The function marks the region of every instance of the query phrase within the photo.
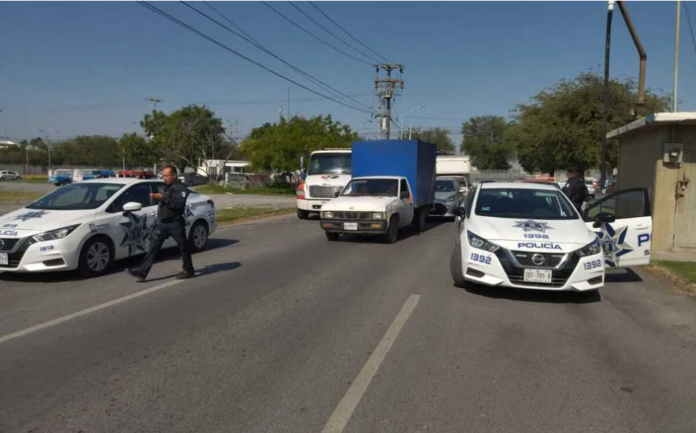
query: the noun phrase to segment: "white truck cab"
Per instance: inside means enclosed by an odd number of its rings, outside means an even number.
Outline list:
[[[391,176],[372,176],[352,179],[338,197],[323,205],[321,209],[321,224],[329,241],[337,241],[341,234],[376,235],[382,236],[386,242],[391,243],[397,242],[399,228],[412,225],[419,231],[423,231],[427,211],[418,212],[414,205],[412,189],[407,177]]]
[[[339,149],[326,149],[313,152],[310,156],[305,180],[298,186],[296,193],[297,203],[297,214],[299,219],[307,219],[311,213],[319,213],[323,205],[337,196],[351,179],[351,148],[341,148]]]

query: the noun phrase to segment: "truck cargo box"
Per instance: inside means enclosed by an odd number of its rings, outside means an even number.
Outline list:
[[[413,200],[416,207],[433,203],[434,199],[436,158],[437,154],[437,148],[435,144],[412,140],[376,140],[374,141],[364,141],[352,143],[352,177],[385,176],[399,176],[406,177],[413,191]]]

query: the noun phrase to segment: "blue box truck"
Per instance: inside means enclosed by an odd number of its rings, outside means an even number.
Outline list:
[[[342,234],[375,235],[382,236],[388,243],[397,242],[399,228],[411,226],[420,231],[424,231],[426,219],[434,202],[435,193],[436,163],[437,149],[435,144],[412,140],[377,140],[352,143],[352,178],[343,190],[332,200],[322,205],[320,215],[321,226],[324,230],[329,241],[337,241]]]

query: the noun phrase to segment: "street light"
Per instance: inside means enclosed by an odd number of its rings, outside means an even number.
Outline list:
[[[421,109],[426,107],[426,105],[421,105],[421,106],[414,108],[404,114],[401,115],[400,118],[401,119],[400,124],[400,134],[399,138],[402,139],[403,133],[403,121],[405,116],[413,112]]]
[[[52,167],[51,164],[51,157],[50,140],[50,136],[47,132],[42,129],[37,129],[41,132],[46,135],[46,141],[48,153],[48,169],[50,173]]]

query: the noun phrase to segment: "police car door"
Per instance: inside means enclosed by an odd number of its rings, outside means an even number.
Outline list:
[[[597,233],[604,250],[605,262],[608,267],[615,267],[622,268],[649,264],[652,229],[651,209],[647,189],[643,188],[635,188],[620,191],[605,197],[590,205],[583,213],[583,217],[588,227]],[[596,220],[603,217],[614,221],[601,223]]]
[[[161,182],[150,182],[149,184],[153,193],[159,193],[164,194],[164,190],[166,186],[164,182],[160,181]],[[189,215],[193,215],[191,213],[190,206],[187,204],[185,215],[186,221],[186,226],[187,234],[190,224]],[[168,248],[177,245],[173,238],[169,237],[163,244],[163,248]],[[157,209],[159,202],[156,200],[155,205],[153,212],[155,216],[152,218],[156,218],[157,213]]]
[[[111,236],[114,241],[116,249],[115,255],[117,259],[142,254],[148,251],[150,240],[150,232],[155,219],[152,215],[152,201],[149,196],[151,188],[145,183],[137,183],[127,187],[114,201],[106,211],[114,215],[114,221],[109,223]],[[133,202],[141,204],[141,210],[123,215],[123,205]]]

